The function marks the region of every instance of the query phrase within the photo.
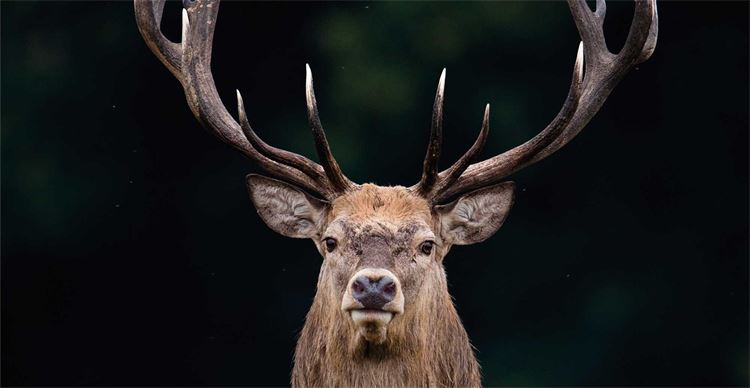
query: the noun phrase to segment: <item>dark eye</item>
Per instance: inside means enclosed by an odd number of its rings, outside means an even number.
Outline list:
[[[425,255],[430,255],[434,246],[434,242],[432,241],[424,241],[420,246],[420,251]]]
[[[337,245],[337,241],[333,238],[326,238],[324,241],[324,242],[327,252],[331,252],[335,249]]]

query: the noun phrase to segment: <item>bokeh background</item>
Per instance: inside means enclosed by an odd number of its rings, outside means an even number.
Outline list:
[[[309,241],[285,239],[265,227],[247,199],[243,176],[258,169],[200,127],[190,113],[179,85],[147,49],[136,29],[131,2],[1,2],[2,75],[2,385],[287,385],[295,340],[314,295],[320,258]],[[513,177],[519,187],[516,205],[501,232],[483,244],[454,248],[446,260],[450,289],[482,365],[485,385],[748,385],[748,2],[660,2],[660,36],[655,56],[628,75],[584,132],[560,152]],[[253,127],[270,143],[314,158],[314,150],[304,114],[304,63],[314,70],[322,119],[339,162],[351,179],[386,184],[410,184],[419,180],[435,87],[441,68],[448,67],[444,166],[450,164],[475,140],[485,102],[492,103],[491,131],[484,157],[506,150],[534,135],[556,114],[567,92],[578,36],[565,2],[447,2],[231,3],[222,4],[213,52],[213,70],[219,92],[231,112],[235,112],[234,88],[242,90]],[[624,42],[633,7],[630,2],[611,2],[605,26],[613,52]],[[175,41],[179,36],[180,4],[170,3],[165,11],[164,32]]]

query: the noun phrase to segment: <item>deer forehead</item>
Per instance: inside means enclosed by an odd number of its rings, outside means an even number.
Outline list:
[[[332,203],[332,207],[329,216],[329,221],[345,217],[351,220],[381,219],[390,222],[396,222],[407,219],[420,220],[431,224],[432,217],[430,207],[426,199],[414,194],[404,187],[399,186],[391,187],[384,187],[371,184],[364,184],[358,190],[347,193],[335,199]]]
[[[384,187],[371,184],[364,184],[358,190],[344,194],[333,201],[328,217],[328,231],[338,231],[344,234],[373,234],[385,236],[392,236],[399,235],[411,238],[432,235],[431,228],[433,221],[429,203],[423,198],[414,194],[404,187]]]

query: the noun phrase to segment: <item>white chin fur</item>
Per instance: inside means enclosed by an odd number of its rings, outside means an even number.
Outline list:
[[[362,310],[352,310],[351,313],[351,317],[354,323],[359,326],[367,324],[373,324],[377,326],[384,326],[388,324],[393,317],[393,313],[384,311]]]

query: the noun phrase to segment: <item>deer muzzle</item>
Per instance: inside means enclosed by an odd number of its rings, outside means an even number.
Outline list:
[[[387,326],[396,315],[403,313],[404,303],[404,298],[400,283],[397,277],[389,270],[380,268],[367,268],[359,271],[352,276],[348,283],[342,302],[341,309],[349,315],[354,325],[366,340],[378,343],[384,341],[387,330]]]

